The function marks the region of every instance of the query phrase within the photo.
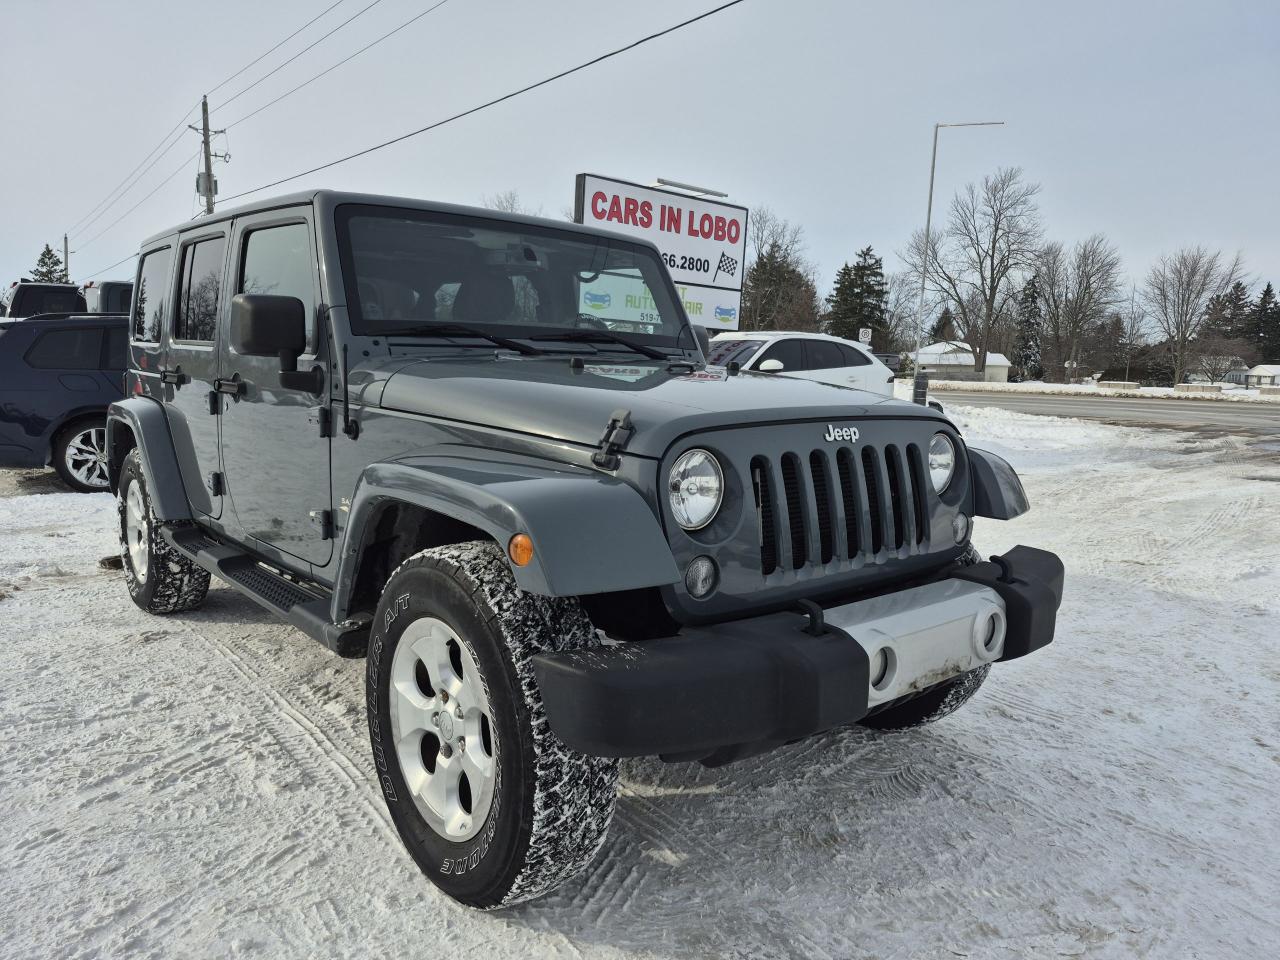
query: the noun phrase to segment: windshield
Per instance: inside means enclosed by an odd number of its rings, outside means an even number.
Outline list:
[[[467,325],[510,338],[543,336],[563,331],[607,330],[651,344],[691,346],[691,338],[675,343],[685,325],[659,257],[646,247],[554,229],[450,214],[375,206],[343,205],[337,210],[337,228],[352,331],[357,334],[429,335],[429,324]]]
[[[745,362],[759,350],[765,341],[753,340],[736,340],[717,338],[712,341],[708,362],[714,365],[723,366],[735,361],[741,364]]]

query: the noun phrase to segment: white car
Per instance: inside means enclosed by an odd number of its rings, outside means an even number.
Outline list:
[[[710,363],[724,367],[735,361],[742,370],[775,373],[861,389],[885,396],[893,396],[894,373],[866,345],[830,335],[798,332],[758,331],[748,332],[724,331],[711,340]]]

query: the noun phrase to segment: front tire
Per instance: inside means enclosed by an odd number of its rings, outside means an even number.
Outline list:
[[[618,761],[570,752],[551,732],[533,672],[532,657],[542,651],[593,647],[599,640],[577,600],[529,595],[516,586],[505,556],[494,543],[475,542],[426,550],[405,561],[390,577],[377,610],[370,640],[366,686],[371,743],[380,784],[393,822],[417,866],[446,894],[464,904],[484,908],[505,906],[542,895],[587,867],[604,839],[615,807]]]
[[[169,614],[194,608],[204,601],[210,583],[208,571],[180,554],[164,540],[152,510],[139,450],[135,447],[126,457],[122,465],[117,494],[117,506],[122,564],[131,597],[137,606],[152,614]]]

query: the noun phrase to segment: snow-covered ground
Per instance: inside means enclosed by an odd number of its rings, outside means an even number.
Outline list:
[[[114,551],[110,499],[57,492],[42,478],[0,473],[0,632],[7,656],[0,681],[0,949],[3,957],[704,957],[917,958],[959,957],[1264,958],[1280,952],[1280,472],[1276,455],[1233,438],[1214,440],[954,406],[970,440],[1004,454],[1020,468],[1035,507],[1012,523],[979,522],[977,540],[990,553],[1022,541],[1059,551],[1069,572],[1056,643],[1031,657],[998,667],[968,707],[930,729],[889,735],[846,729],[722,770],[630,762],[610,840],[588,873],[548,898],[499,914],[474,914],[439,897],[398,845],[370,776],[360,662],[342,661],[222,587],[195,614],[148,618],[130,604],[118,574],[97,564]]]
[[[1093,381],[1075,384],[1048,383],[1037,381],[1009,383],[950,380],[935,380],[931,378],[929,384],[931,390],[971,392],[1000,392],[1119,397],[1149,399],[1208,400],[1222,400],[1240,402],[1272,402],[1280,404],[1280,396],[1265,394],[1255,388],[1246,388],[1231,384],[1218,384],[1220,392],[1194,393],[1177,391],[1172,387],[1140,387],[1136,389],[1103,388]],[[899,377],[895,383],[895,395],[901,399],[911,399],[911,379]]]

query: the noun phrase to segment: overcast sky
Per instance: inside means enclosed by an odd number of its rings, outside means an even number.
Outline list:
[[[1099,230],[1115,241],[1135,279],[1163,252],[1194,243],[1243,253],[1254,278],[1280,282],[1280,2],[933,2],[860,3],[849,0],[748,0],[720,15],[557,83],[441,129],[276,190],[323,186],[471,203],[508,188],[550,217],[571,207],[574,174],[586,170],[647,183],[659,176],[719,188],[747,207],[764,206],[803,225],[824,293],[840,263],[871,243],[894,270],[906,239],[923,221],[933,122],[1002,119],[1007,127],[942,131],[934,222],[958,187],[1000,166],[1017,165],[1043,187],[1041,206],[1049,237],[1069,242]],[[325,8],[333,0],[130,0],[126,3],[0,0],[0,275],[5,281],[29,272],[43,243],[53,244],[112,190],[204,93]],[[611,0],[450,0],[437,11],[215,141],[233,159],[215,170],[226,197],[450,115],[716,5],[715,0],[618,3]],[[302,35],[212,95],[213,127],[225,126],[429,6],[432,0],[385,0],[223,109],[220,103],[370,2],[345,0]],[[134,252],[142,238],[194,214],[194,161],[115,226],[95,237],[197,151],[196,134],[187,134],[122,200],[72,237],[72,275],[77,280]],[[131,262],[106,275],[130,276]]]

